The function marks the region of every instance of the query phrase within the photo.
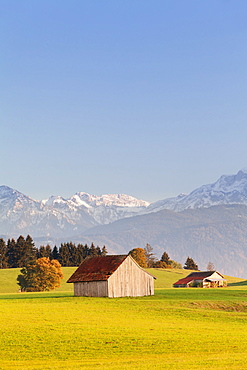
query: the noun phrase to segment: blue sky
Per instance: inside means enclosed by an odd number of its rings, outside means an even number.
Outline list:
[[[215,0],[209,1],[185,0],[127,0],[123,1],[103,0],[0,0],[0,40],[1,56],[0,60],[1,178],[0,184],[8,185],[36,199],[43,199],[51,195],[71,196],[78,191],[84,191],[92,194],[123,193],[153,202],[182,192],[187,193],[204,184],[216,181],[220,175],[236,173],[240,169],[247,166],[247,47],[247,1]]]

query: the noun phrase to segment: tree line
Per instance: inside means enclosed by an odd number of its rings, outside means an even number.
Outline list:
[[[105,246],[102,248],[96,246],[92,243],[90,247],[86,244],[79,244],[77,245],[71,242],[63,243],[58,249],[55,245],[53,248],[49,245],[36,247],[32,238],[29,234],[25,239],[21,234],[17,240],[13,239],[8,239],[7,244],[4,239],[0,238],[0,269],[13,268],[21,268],[26,266],[33,261],[45,257],[51,260],[58,260],[62,266],[79,266],[84,259],[89,256],[104,256],[107,254],[107,250]]]
[[[172,260],[166,251],[164,251],[160,259],[160,261],[153,252],[153,249],[151,245],[147,243],[145,247],[146,248],[136,248],[132,249],[129,253],[137,262],[141,267],[146,268],[172,268],[183,269],[198,270],[198,266],[191,257],[188,257],[185,262],[184,267],[182,267],[182,264],[176,261]]]
[[[58,260],[62,267],[73,266],[79,266],[84,259],[89,256],[104,256],[108,253],[106,247],[101,248],[92,243],[90,247],[86,244],[79,244],[77,245],[71,242],[62,243],[58,249],[56,245],[52,248],[48,243],[46,246],[35,247],[35,243],[29,234],[25,239],[21,234],[17,240],[13,239],[8,239],[7,243],[0,237],[0,269],[11,268],[22,268],[26,266],[31,262],[41,258],[47,258],[51,260]],[[137,262],[141,267],[148,268],[181,268],[194,270],[198,270],[198,266],[191,257],[188,257],[183,268],[181,264],[171,259],[167,252],[164,252],[159,260],[154,253],[151,245],[147,243],[145,248],[134,248],[129,253]]]

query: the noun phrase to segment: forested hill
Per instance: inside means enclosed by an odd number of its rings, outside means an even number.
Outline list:
[[[165,249],[173,259],[182,262],[189,256],[193,256],[199,265],[199,269],[205,269],[209,261],[212,261],[218,270],[225,274],[246,278],[247,276],[247,206],[241,205],[230,205],[228,206],[217,206],[192,210],[188,210],[178,213],[166,210],[141,216],[137,216],[117,221],[111,224],[93,228],[82,234],[79,240],[84,243],[93,241],[99,245],[106,245],[109,251],[113,251],[116,253],[124,253],[134,247],[140,246],[143,247],[147,242],[152,245],[159,258]]]

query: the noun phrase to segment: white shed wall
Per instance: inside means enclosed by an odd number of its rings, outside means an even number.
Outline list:
[[[212,279],[222,279],[222,276],[217,273],[217,271],[215,271],[212,275],[211,274],[209,278]]]
[[[154,278],[139,267],[131,257],[127,257],[114,273],[109,277],[108,282],[108,296],[111,297],[139,296],[154,295]]]

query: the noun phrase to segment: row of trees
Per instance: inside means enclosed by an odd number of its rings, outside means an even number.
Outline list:
[[[21,235],[17,240],[9,239],[7,245],[3,239],[0,239],[0,268],[17,267],[22,267],[21,271],[17,278],[17,282],[21,291],[42,291],[54,289],[60,286],[60,282],[63,277],[62,266],[78,266],[87,256],[104,256],[108,253],[105,247],[101,249],[92,243],[90,248],[86,245],[79,244],[76,246],[73,242],[66,243],[62,243],[58,250],[56,246],[52,249],[49,245],[36,248],[31,237],[29,235],[25,238]],[[174,268],[182,268],[182,265],[175,261],[171,260],[167,252],[163,253],[160,260],[157,259],[150,244],[146,244],[145,248],[136,248],[128,252],[137,262],[141,266],[145,268],[149,267]],[[188,257],[183,268],[198,270],[198,266],[195,263],[192,258]]]
[[[104,256],[108,253],[105,246],[101,249],[98,245],[96,248],[92,242],[91,246],[80,244],[77,245],[71,242],[63,243],[58,249],[55,245],[52,249],[50,245],[42,246],[36,248],[33,240],[29,234],[25,239],[21,234],[17,240],[13,239],[9,239],[6,244],[2,238],[0,238],[0,269],[9,268],[21,268],[26,266],[31,262],[41,258],[48,258],[51,260],[58,260],[62,266],[79,266],[84,259],[89,256]],[[167,252],[163,252],[160,260],[156,257],[150,244],[146,244],[145,248],[134,248],[129,252],[139,265],[145,268],[182,268],[181,264],[171,259],[170,258]],[[185,269],[198,270],[198,266],[191,257],[188,257],[183,268]]]
[[[41,248],[36,248],[33,240],[29,234],[25,239],[21,234],[17,240],[13,239],[9,239],[7,243],[0,237],[0,269],[9,268],[21,268],[26,266],[33,261],[43,257],[48,258],[51,260],[58,260],[62,266],[78,266],[86,257],[99,255],[104,256],[108,253],[105,246],[102,249],[92,243],[90,247],[86,244],[84,245],[80,244],[76,245],[72,242],[62,243],[58,249],[55,245],[52,249],[49,245],[39,247]]]
[[[172,268],[198,270],[198,266],[191,257],[188,257],[185,263],[184,267],[179,263],[171,259],[170,258],[167,252],[164,252],[159,261],[153,252],[153,249],[150,244],[146,244],[145,248],[136,248],[132,249],[129,253],[137,262],[141,267],[148,268]]]

